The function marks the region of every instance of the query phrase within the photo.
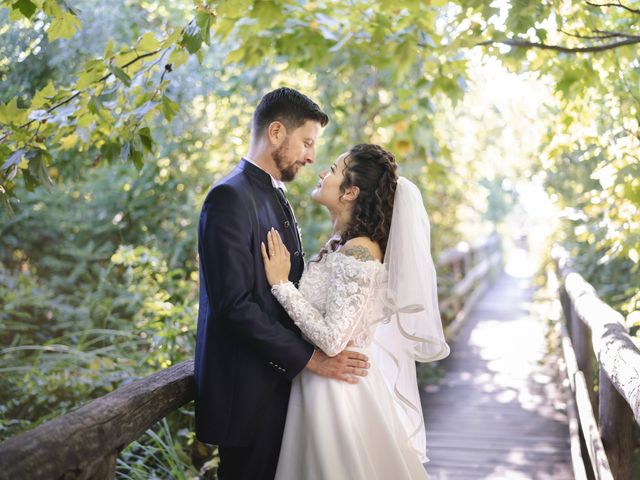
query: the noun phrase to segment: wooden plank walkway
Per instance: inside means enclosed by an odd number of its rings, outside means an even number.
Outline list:
[[[536,318],[531,311],[532,290],[529,279],[512,277],[505,273],[501,275],[480,299],[451,345],[453,353],[442,362],[447,374],[437,386],[428,386],[423,394],[429,462],[425,465],[432,480],[518,480],[522,479],[549,480],[574,479],[570,457],[569,436],[564,396],[555,359],[546,358],[544,318]]]

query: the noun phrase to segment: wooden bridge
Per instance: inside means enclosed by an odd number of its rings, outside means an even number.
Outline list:
[[[440,310],[454,313],[446,331],[452,345],[452,354],[442,363],[447,375],[438,385],[427,387],[422,394],[427,425],[428,471],[433,480],[605,479],[631,480],[631,426],[640,420],[640,350],[628,334],[622,316],[600,301],[592,287],[570,268],[563,254],[557,255],[557,313],[549,314],[533,311],[531,279],[501,273],[500,241],[494,236],[473,246],[461,245],[444,253],[440,259],[440,279],[448,292]],[[0,444],[0,479],[114,479],[117,454],[163,417],[194,399],[193,361],[187,361],[123,387],[80,408]],[[561,344],[549,349],[548,341],[554,331]],[[594,394],[593,379],[599,374],[598,394]]]
[[[532,310],[532,290],[529,279],[515,278],[503,272],[470,312],[469,317],[452,343],[452,353],[443,363],[446,376],[438,385],[426,390],[423,400],[427,428],[428,472],[434,480],[527,479],[567,480],[574,478],[571,465],[570,438],[561,379],[558,374],[557,358],[550,357],[545,338],[545,320]]]

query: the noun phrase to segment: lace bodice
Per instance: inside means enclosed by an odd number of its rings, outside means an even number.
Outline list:
[[[307,338],[329,356],[334,356],[344,350],[350,340],[357,347],[366,347],[373,341],[373,332],[376,321],[383,313],[382,303],[379,299],[386,279],[385,268],[379,261],[362,261],[338,252],[327,253],[319,262],[309,263],[300,281],[298,290],[291,282],[272,286],[272,292]]]

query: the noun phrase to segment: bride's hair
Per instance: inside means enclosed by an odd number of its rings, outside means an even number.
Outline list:
[[[338,246],[343,245],[349,240],[356,237],[365,236],[378,243],[384,256],[386,249],[390,229],[393,206],[397,182],[397,165],[393,155],[376,144],[358,144],[351,148],[345,160],[344,179],[339,188],[342,195],[351,186],[358,186],[359,192],[350,219],[345,229],[341,234],[339,239],[334,239],[320,251],[314,260],[319,260],[328,252],[335,251]]]

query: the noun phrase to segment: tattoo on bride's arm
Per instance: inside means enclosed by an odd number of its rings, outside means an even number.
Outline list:
[[[371,253],[366,247],[360,246],[350,246],[341,250],[344,255],[351,256],[357,259],[362,261],[375,260],[374,256]]]

